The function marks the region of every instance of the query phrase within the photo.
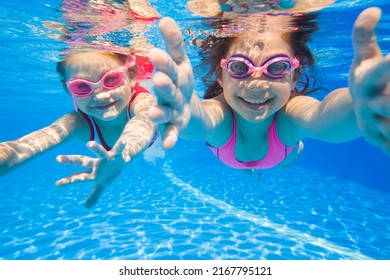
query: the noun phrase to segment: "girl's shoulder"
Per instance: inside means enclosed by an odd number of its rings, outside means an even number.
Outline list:
[[[208,113],[209,118],[210,126],[212,126],[212,133],[208,136],[206,140],[208,144],[215,147],[219,147],[225,144],[230,138],[233,132],[234,114],[231,108],[224,99],[221,95],[211,99],[206,99],[202,101],[205,108]]]
[[[139,85],[135,85],[137,86],[134,86],[132,96],[129,105],[130,111],[132,116],[141,110],[148,109],[148,108],[157,104],[156,98],[151,94],[149,90]]]
[[[313,118],[313,113],[315,109],[319,104],[319,100],[312,97],[306,96],[297,96],[290,99],[284,107],[277,113],[276,120],[276,127],[277,133],[282,143],[288,146],[292,145],[296,143],[306,137],[305,134],[306,123],[310,121],[311,118]]]
[[[70,135],[67,136],[71,139],[77,139],[86,142],[90,140],[90,130],[91,130],[89,122],[92,120],[89,116],[78,111],[74,111],[64,115],[55,121],[51,126],[57,126],[59,130],[63,130]]]

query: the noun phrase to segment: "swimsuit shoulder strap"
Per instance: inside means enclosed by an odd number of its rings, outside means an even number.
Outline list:
[[[129,120],[131,118],[130,109],[133,102],[137,97],[140,93],[145,93],[150,94],[150,93],[147,89],[143,87],[136,83],[132,90],[133,92],[133,94],[129,103],[128,106],[127,116]]]
[[[99,127],[93,118],[92,117],[92,122],[94,123],[96,131],[98,135],[99,140],[102,145],[106,151],[109,151],[113,148],[109,146],[104,139],[103,135]]]
[[[92,121],[91,117],[80,110],[78,110],[78,111],[84,118],[87,122],[90,130],[90,136],[89,141],[93,141],[95,137],[95,132],[94,134],[95,130],[94,123]]]
[[[94,141],[95,139],[95,130],[97,134],[100,142],[104,148],[108,151],[112,149],[106,142],[103,137],[102,133],[99,127],[93,118],[92,118],[87,114],[83,112],[80,110],[77,111],[84,117],[87,122],[89,126],[90,132],[90,136],[89,141]]]

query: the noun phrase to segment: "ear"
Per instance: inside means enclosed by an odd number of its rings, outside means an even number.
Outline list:
[[[223,83],[221,78],[218,78],[217,80],[220,87],[223,88]]]
[[[72,98],[73,105],[76,112],[78,111],[78,108],[76,100],[74,95],[70,93],[70,94]]]
[[[299,77],[299,72],[295,70],[294,71],[294,76],[293,74],[291,83],[292,89],[294,89],[298,83]]]
[[[296,79],[295,78],[292,82],[292,88],[294,89],[298,83],[298,80]]]
[[[223,82],[222,78],[223,74],[222,68],[218,66],[217,70],[216,71],[217,80],[220,87],[223,88]]]

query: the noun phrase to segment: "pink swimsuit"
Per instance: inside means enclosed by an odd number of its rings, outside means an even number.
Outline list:
[[[263,159],[255,161],[245,162],[238,161],[235,156],[236,136],[237,133],[236,128],[236,120],[233,114],[233,129],[232,134],[230,138],[227,143],[222,146],[218,148],[213,147],[209,145],[210,148],[217,157],[226,165],[233,168],[240,169],[250,169],[254,168],[259,169],[268,169],[274,167],[284,160],[294,148],[296,146],[287,146],[282,143],[278,137],[276,129],[276,118],[274,118],[270,127],[268,131],[268,151],[266,155]]]

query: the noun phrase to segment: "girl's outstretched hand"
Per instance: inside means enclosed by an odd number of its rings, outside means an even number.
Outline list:
[[[58,162],[67,164],[76,165],[87,168],[87,170],[75,173],[67,177],[61,179],[56,182],[56,186],[63,186],[69,184],[90,181],[94,181],[94,187],[84,204],[85,208],[89,209],[95,206],[105,189],[118,177],[125,166],[130,160],[126,155],[124,156],[123,151],[127,143],[121,142],[117,143],[110,151],[106,151],[103,147],[94,141],[89,141],[87,146],[92,152],[96,154],[97,158],[80,155],[60,155],[56,158]]]
[[[368,8],[361,13],[355,22],[353,32],[354,60],[350,70],[349,79],[349,86],[354,103],[355,112],[359,129],[367,140],[373,144],[381,148],[390,155],[390,56],[383,57],[382,53],[378,45],[375,30],[381,16],[381,10],[377,8]]]
[[[194,81],[192,67],[185,51],[184,44],[181,31],[174,20],[170,18],[162,18],[159,24],[160,31],[163,37],[167,50],[155,49],[150,51],[149,58],[156,70],[153,78],[154,90],[157,100],[158,105],[151,108],[149,112],[150,118],[160,125],[160,129],[162,137],[162,144],[165,149],[170,149],[177,143],[179,132],[186,127],[191,117],[191,108],[190,103],[193,90]]]

